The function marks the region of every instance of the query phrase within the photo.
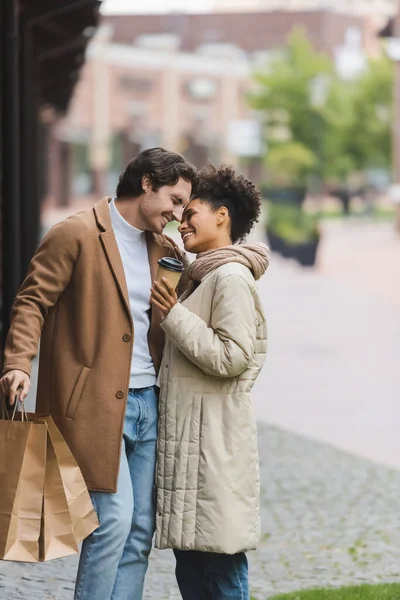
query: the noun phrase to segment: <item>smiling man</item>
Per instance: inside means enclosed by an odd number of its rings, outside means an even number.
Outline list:
[[[41,339],[38,390],[36,410],[52,415],[74,455],[83,473],[101,526],[83,543],[75,594],[75,600],[141,600],[154,528],[154,477],[156,453],[158,399],[155,385],[164,343],[161,327],[161,311],[150,306],[150,290],[159,258],[166,256],[182,258],[179,248],[163,234],[164,225],[173,220],[180,221],[197,179],[196,169],[180,155],[160,148],[154,148],[143,152],[132,161],[121,176],[115,198],[104,198],[91,209],[77,214],[53,227],[42,242],[31,262],[28,274],[15,300],[5,351],[3,376],[0,382],[0,393],[7,394],[12,405],[18,394],[23,401],[29,391],[31,364]]]

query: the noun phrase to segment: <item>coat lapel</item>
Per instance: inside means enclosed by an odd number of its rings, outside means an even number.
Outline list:
[[[116,239],[112,228],[109,207],[110,197],[104,198],[94,206],[95,217],[98,225],[102,231],[100,235],[100,239],[109,264],[129,317],[131,321],[131,315],[128,291],[125,274]]]
[[[119,290],[130,318],[131,317],[129,298],[125,274],[115,236],[112,231],[107,231],[100,234],[100,238],[109,264]]]
[[[153,283],[154,281],[158,264],[158,260],[163,257],[171,255],[171,246],[164,240],[162,236],[156,236],[150,232],[146,232],[146,237],[148,253],[149,265],[150,263],[151,279]]]
[[[172,243],[166,239],[163,235],[156,235],[150,232],[146,232],[147,244],[152,283],[154,282],[157,270],[159,259],[166,256],[171,256],[180,259],[183,257],[179,254],[179,249],[174,247]],[[149,341],[154,363],[157,370],[161,361],[161,357],[159,349],[163,347],[164,334],[159,326],[162,319],[162,312],[156,307],[152,305],[151,316],[150,337]],[[155,344],[151,343],[154,339]]]
[[[162,319],[162,312],[152,304],[151,313],[151,320],[149,334],[149,347],[155,368],[157,373],[161,363],[163,346],[164,346],[164,333],[160,326]],[[158,266],[157,261],[164,256],[172,256],[176,255],[170,243],[162,236],[156,235],[150,232],[146,232],[148,255],[152,283],[154,282]]]

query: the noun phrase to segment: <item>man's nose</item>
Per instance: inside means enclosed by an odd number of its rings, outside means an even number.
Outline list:
[[[174,209],[173,213],[174,219],[180,223],[182,221],[182,217],[184,209],[184,206],[176,206]]]

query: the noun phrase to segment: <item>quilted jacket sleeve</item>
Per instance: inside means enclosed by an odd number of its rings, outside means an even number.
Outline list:
[[[217,281],[213,301],[211,327],[207,326],[204,320],[179,303],[171,310],[162,324],[162,328],[184,355],[207,374],[213,376],[230,378],[239,375],[247,368],[255,350],[257,315],[253,296],[248,282],[242,276],[231,274]]]
[[[3,373],[15,369],[23,371],[30,375],[31,367],[31,362],[37,353],[38,346],[43,324],[49,309],[54,305],[70,281],[79,252],[79,240],[76,230],[75,221],[69,219],[54,226],[45,237],[36,252],[31,262],[27,276],[22,285],[12,307],[10,328],[8,334],[4,354]]]

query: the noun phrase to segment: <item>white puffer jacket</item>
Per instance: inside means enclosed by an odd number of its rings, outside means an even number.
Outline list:
[[[162,549],[169,548],[233,554],[255,548],[260,535],[259,504],[259,468],[256,426],[253,414],[250,392],[264,362],[267,336],[265,317],[253,275],[247,267],[237,263],[228,263],[209,273],[191,295],[172,309],[162,325],[166,333],[166,342],[159,380],[161,388],[160,396],[159,445],[157,472],[156,546]]]

